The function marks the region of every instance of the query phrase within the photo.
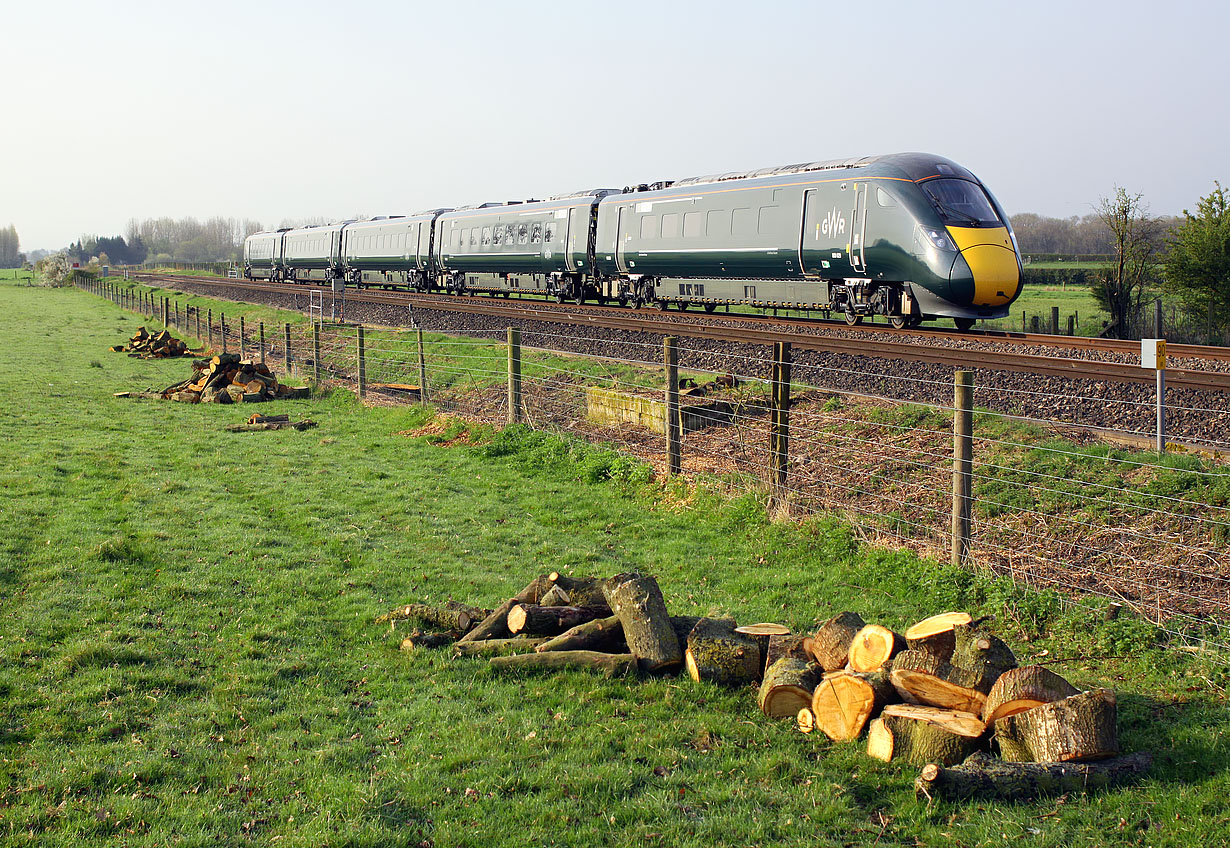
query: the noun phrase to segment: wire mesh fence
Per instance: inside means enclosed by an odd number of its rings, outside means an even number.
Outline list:
[[[707,369],[680,369],[678,422],[681,473],[732,491],[762,491],[777,511],[795,516],[837,512],[866,540],[948,561],[953,551],[954,508],[968,514],[968,535],[960,552],[962,562],[1032,587],[1054,589],[1071,601],[1112,615],[1125,607],[1183,639],[1221,649],[1230,648],[1230,472],[1219,454],[1230,446],[1215,435],[1184,439],[1206,452],[1158,452],[1147,449],[1153,434],[1143,428],[1117,432],[1004,411],[1003,399],[1031,390],[997,384],[992,372],[976,372],[972,384],[971,467],[966,475],[954,471],[954,403],[897,403],[867,394],[827,389],[824,367],[796,368],[786,404],[772,390],[778,356],[767,346],[760,355],[716,352],[678,341],[679,361],[705,361]],[[617,359],[569,354],[579,336],[538,331],[510,351],[508,331],[480,331],[461,338],[412,329],[364,328],[361,365],[358,326],[320,322],[265,327],[214,313],[174,309],[147,297],[135,306],[155,320],[162,316],[215,349],[262,357],[324,387],[361,391],[370,403],[429,403],[442,411],[500,427],[512,418],[536,429],[564,433],[608,445],[650,464],[660,474],[669,473],[671,449],[662,343],[628,341]],[[1166,405],[1166,413],[1226,417],[1225,409],[1179,403]],[[869,366],[866,383],[931,380],[877,372]],[[1086,399],[1076,395],[1036,393],[1056,408]],[[508,390],[514,367],[520,392]],[[784,425],[788,440],[774,442]]]

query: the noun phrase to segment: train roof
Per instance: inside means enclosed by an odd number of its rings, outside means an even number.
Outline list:
[[[851,170],[856,169],[895,170],[907,179],[918,181],[932,177],[947,176],[976,180],[975,176],[966,169],[944,157],[926,153],[899,153],[893,154],[858,157],[762,168],[749,171],[732,172],[687,178],[672,182],[669,187],[682,187],[709,184],[734,180],[742,180],[834,170]]]

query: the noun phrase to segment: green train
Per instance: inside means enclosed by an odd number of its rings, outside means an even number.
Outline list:
[[[943,316],[968,329],[977,319],[1004,317],[1021,288],[1021,260],[1006,214],[974,174],[948,159],[928,154],[908,153],[771,168],[614,189],[597,189],[548,199],[436,210],[417,215],[254,234],[245,243],[245,275],[298,282],[324,280],[460,294],[529,292],[568,301],[683,308],[738,304],[837,312],[853,325],[870,315],[883,315],[899,329]]]

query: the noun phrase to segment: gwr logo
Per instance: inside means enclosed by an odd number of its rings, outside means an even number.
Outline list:
[[[835,206],[825,217],[818,227],[820,233],[826,236],[835,236],[844,234],[846,230],[846,224],[843,214],[842,216]]]

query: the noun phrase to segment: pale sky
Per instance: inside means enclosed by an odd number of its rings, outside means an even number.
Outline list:
[[[128,219],[165,216],[252,218],[271,226],[289,218],[393,214],[817,160],[906,151],[928,151],[949,157],[977,173],[1011,213],[1082,215],[1118,185],[1142,194],[1155,214],[1177,214],[1230,178],[1230,2],[1167,2],[831,2],[776,0],[537,2],[337,0],[164,2],[30,0],[7,5],[3,17],[4,120],[0,132],[0,226],[16,225],[23,250],[62,247],[83,234],[122,235]]]

